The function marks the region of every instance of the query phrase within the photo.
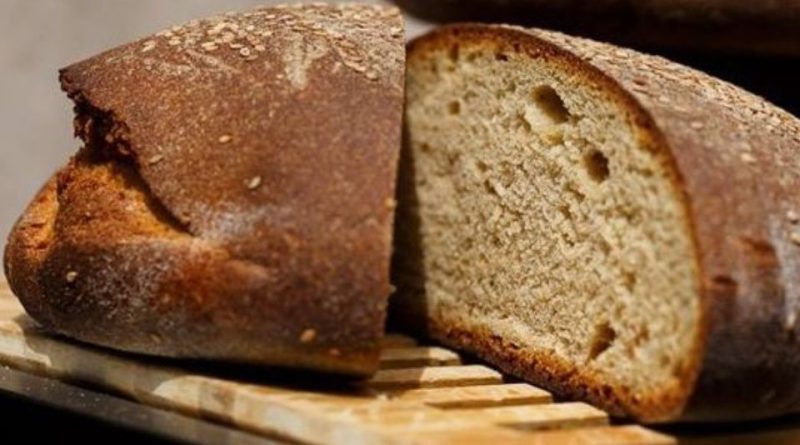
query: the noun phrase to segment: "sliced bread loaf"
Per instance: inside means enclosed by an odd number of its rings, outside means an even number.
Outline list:
[[[473,352],[508,372],[571,397],[585,398],[615,413],[649,421],[742,419],[782,414],[800,407],[800,224],[800,124],[795,117],[731,85],[663,59],[556,33],[495,26],[463,25],[442,28],[411,43],[408,54],[406,132],[408,136],[402,157],[394,283],[401,289],[394,301],[395,315],[406,324],[416,324],[444,343]]]

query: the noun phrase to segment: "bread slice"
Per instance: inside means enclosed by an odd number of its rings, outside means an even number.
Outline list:
[[[795,57],[800,55],[800,0],[788,0],[769,2],[756,2],[745,0],[689,0],[584,1],[564,0],[393,0],[403,9],[419,17],[440,22],[459,22],[466,21],[511,23],[554,29],[601,40],[639,47],[710,53],[777,55]]]
[[[731,85],[663,59],[558,33],[497,26],[458,25],[439,29],[412,42],[408,50],[406,129],[407,139],[401,161],[394,281],[401,290],[393,301],[396,318],[407,324],[415,323],[446,344],[470,351],[508,372],[567,396],[587,399],[618,415],[628,415],[644,421],[743,419],[781,414],[800,408],[800,351],[798,314],[800,307],[800,131],[799,119]]]
[[[362,376],[376,370],[389,292],[389,269],[396,169],[400,148],[403,95],[404,49],[402,18],[396,8],[362,5],[316,5],[264,8],[189,22],[62,69],[61,85],[75,104],[75,129],[86,146],[39,194],[12,231],[5,255],[6,276],[30,315],[48,329],[80,340],[119,349],[157,355],[300,367]]]

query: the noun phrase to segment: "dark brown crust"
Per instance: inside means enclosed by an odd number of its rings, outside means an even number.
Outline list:
[[[681,388],[662,391],[656,388],[643,400],[633,400],[620,388],[611,388],[581,372],[555,360],[508,348],[502,340],[441,319],[427,320],[433,334],[445,342],[469,349],[506,370],[573,397],[585,397],[618,414],[627,414],[645,421],[750,419],[777,415],[800,409],[800,353],[797,318],[800,307],[800,245],[790,239],[800,228],[789,216],[800,209],[800,172],[791,167],[800,163],[800,124],[796,118],[730,85],[668,61],[627,50],[551,32],[473,25],[445,27],[409,45],[410,64],[430,50],[455,44],[491,45],[503,51],[523,53],[563,63],[564,69],[588,79],[625,105],[644,132],[653,137],[653,147],[675,171],[676,193],[685,204],[697,253],[699,293],[703,310],[700,331],[693,353],[696,362],[688,364]]]
[[[775,2],[754,2],[743,0],[652,0],[623,1],[619,0],[592,1],[564,0],[395,0],[396,4],[418,17],[440,22],[477,21],[489,23],[512,23],[558,30],[597,39],[636,47],[797,56],[800,52],[800,0],[786,0]]]
[[[403,67],[402,22],[396,9],[367,6],[299,6],[266,8],[189,23],[93,57],[61,70],[62,87],[76,103],[76,132],[87,146],[41,193],[12,232],[4,260],[10,285],[32,316],[49,329],[86,341],[133,352],[306,368],[363,376],[377,369],[378,344],[384,329],[396,165],[400,142]],[[33,255],[31,241],[40,235],[39,222],[56,222],[45,249]]]

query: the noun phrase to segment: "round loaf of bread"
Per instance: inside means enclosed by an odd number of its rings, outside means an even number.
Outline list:
[[[189,22],[67,67],[60,72],[61,86],[75,103],[75,130],[86,145],[43,189],[14,228],[4,257],[8,281],[31,316],[50,330],[87,342],[138,353],[297,367],[363,376],[375,371],[390,287],[388,280],[396,164],[400,146],[403,91],[404,56],[402,19],[396,8],[362,5],[270,7]]]
[[[496,26],[458,25],[442,28],[412,42],[408,50],[406,125],[407,140],[401,159],[397,232],[398,256],[393,273],[400,291],[394,301],[398,318],[420,325],[445,344],[471,351],[502,369],[568,397],[587,399],[615,413],[648,421],[746,419],[786,414],[800,407],[800,120],[762,99],[709,76],[658,57],[553,32]]]

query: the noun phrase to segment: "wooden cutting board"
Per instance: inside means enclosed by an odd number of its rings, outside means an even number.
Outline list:
[[[387,336],[381,359],[381,370],[368,382],[321,385],[295,378],[290,387],[285,377],[271,380],[216,370],[113,352],[81,344],[46,334],[27,316],[4,282],[0,282],[0,363],[29,372],[91,385],[129,397],[141,403],[203,417],[251,431],[311,444],[558,444],[630,444],[653,445],[674,443],[674,438],[634,425],[610,426],[607,414],[586,404],[573,402],[555,403],[547,391],[522,383],[506,383],[500,373],[483,365],[465,364],[459,355],[447,349],[431,346],[419,346],[412,338],[396,335]]]

